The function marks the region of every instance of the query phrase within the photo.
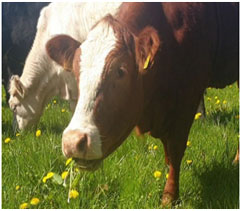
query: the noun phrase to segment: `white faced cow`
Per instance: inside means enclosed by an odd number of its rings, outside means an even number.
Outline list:
[[[24,129],[35,124],[39,121],[41,115],[46,104],[53,96],[58,95],[62,98],[70,101],[70,106],[71,110],[75,109],[77,98],[77,87],[74,75],[70,72],[63,71],[63,68],[48,58],[45,48],[45,45],[48,40],[55,35],[60,34],[65,34],[70,35],[78,41],[74,42],[79,46],[81,42],[83,42],[92,26],[101,18],[108,13],[115,14],[118,8],[121,4],[120,2],[112,3],[103,2],[105,3],[97,3],[52,3],[41,11],[37,26],[37,33],[31,50],[26,60],[23,72],[20,78],[16,75],[11,77],[9,90],[10,96],[9,105],[15,116],[15,122],[20,130]],[[92,49],[96,49],[94,45]],[[65,69],[70,68],[65,66]]]
[[[73,157],[83,168],[88,169],[96,168],[101,161],[111,153],[122,143],[136,125],[141,133],[148,132],[153,136],[161,139],[164,146],[166,163],[169,164],[169,175],[163,193],[163,204],[167,204],[178,198],[179,188],[179,174],[181,161],[185,150],[189,132],[201,97],[205,89],[210,86],[221,88],[238,80],[239,72],[239,55],[238,34],[239,30],[238,3],[123,3],[116,17],[108,16],[102,19],[89,33],[85,42],[81,44],[80,49],[71,38],[62,39],[63,47],[54,38],[47,45],[49,56],[62,64],[73,67],[74,72],[79,81],[78,88],[80,93],[76,109],[70,123],[63,133],[62,142],[63,153],[67,157]],[[63,53],[67,50],[73,60]],[[65,47],[68,42],[70,48]],[[62,55],[55,57],[56,53]]]

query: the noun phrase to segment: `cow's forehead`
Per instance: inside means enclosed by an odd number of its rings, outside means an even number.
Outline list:
[[[105,22],[103,21],[104,22],[100,22],[97,26],[92,29],[87,38],[85,42],[80,46],[81,50],[81,62],[80,66],[82,67],[80,69],[81,73],[85,69],[97,68],[100,72],[101,70],[102,69],[99,67],[103,67],[105,60],[106,57],[113,48],[115,47],[116,43],[116,37],[112,28],[112,27]]]

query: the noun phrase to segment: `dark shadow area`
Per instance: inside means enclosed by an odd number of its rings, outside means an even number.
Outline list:
[[[211,113],[208,117],[208,118],[213,120],[216,124],[221,124],[225,126],[233,119],[236,119],[236,124],[238,121],[235,116],[239,114],[238,113],[237,109],[235,110],[233,110],[229,112],[227,111],[223,111],[219,110],[214,112],[215,113]],[[237,127],[237,124],[236,125]]]
[[[199,209],[203,208],[212,209],[228,209],[239,208],[239,166],[228,165],[230,166],[225,167],[219,163],[215,162],[211,168],[212,169],[207,169],[203,172],[199,173],[199,169],[193,169],[195,175],[198,179],[201,184],[202,189],[199,193],[202,200],[195,203],[194,206]]]

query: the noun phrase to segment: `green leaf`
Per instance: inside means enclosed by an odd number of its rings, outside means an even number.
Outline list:
[[[53,179],[52,179],[54,183],[59,184],[57,185],[61,185],[63,182],[63,180],[60,175],[55,173],[53,176]]]

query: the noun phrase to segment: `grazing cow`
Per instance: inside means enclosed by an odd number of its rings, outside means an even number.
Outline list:
[[[179,196],[179,174],[181,161],[185,150],[189,132],[201,97],[207,87],[222,88],[236,81],[239,75],[238,36],[239,27],[238,12],[238,3],[123,3],[115,17],[107,16],[96,24],[80,47],[69,37],[58,36],[49,41],[46,46],[49,56],[60,64],[72,67],[78,81],[79,97],[74,114],[68,126],[63,132],[62,143],[62,149],[65,157],[73,157],[82,168],[93,169],[98,167],[100,162],[117,148],[126,138],[136,125],[140,133],[149,132],[154,138],[160,138],[164,146],[166,163],[169,164],[169,176],[165,186],[162,200],[162,204],[169,204]],[[65,58],[66,50],[68,54]],[[65,46],[69,43],[69,47]]]
[[[15,116],[14,125],[18,127],[21,130],[34,125],[38,122],[45,106],[52,96],[58,95],[62,98],[70,101],[70,106],[73,111],[77,100],[77,86],[73,73],[64,71],[62,67],[50,60],[45,50],[45,45],[48,39],[57,34],[67,34],[79,41],[78,45],[85,40],[88,32],[95,23],[98,20],[109,13],[114,14],[121,4],[120,2],[110,3],[102,3],[98,2],[96,3],[52,3],[41,11],[37,26],[37,33],[31,50],[27,58],[21,77],[15,76],[15,75],[11,78],[9,91],[10,95],[9,105]],[[64,68],[67,69],[70,67],[65,66]]]
[[[5,90],[8,90],[8,83],[11,75],[14,74],[20,75],[22,73],[23,65],[32,45],[36,31],[37,20],[38,20],[41,9],[49,3],[28,3],[24,2],[18,3],[3,2],[2,5],[2,80]],[[6,100],[8,103],[9,97],[8,92],[6,92]]]

